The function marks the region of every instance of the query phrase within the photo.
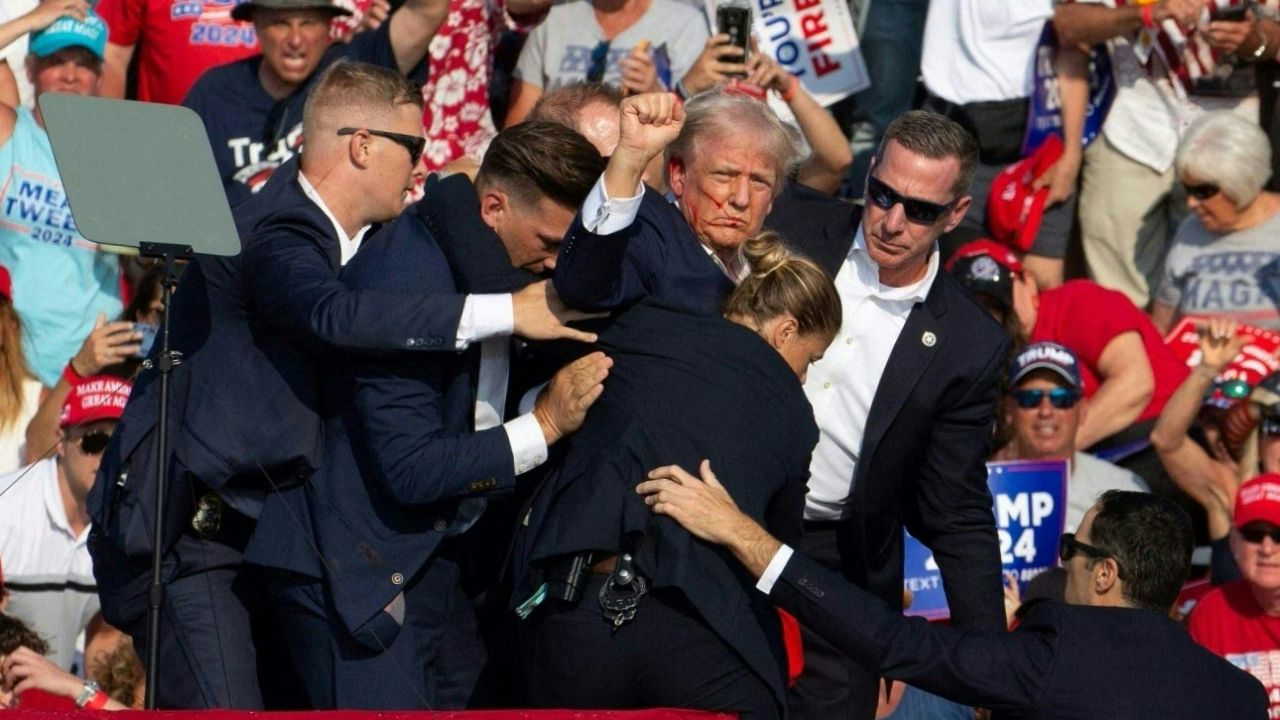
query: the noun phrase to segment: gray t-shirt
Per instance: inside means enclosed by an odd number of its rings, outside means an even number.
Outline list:
[[[573,82],[585,80],[592,63],[592,53],[604,38],[588,0],[576,0],[552,7],[546,19],[531,32],[524,46],[513,74],[515,78],[548,91]],[[649,41],[652,53],[669,58],[668,90],[688,72],[701,52],[708,37],[707,22],[703,13],[685,3],[672,0],[652,0],[650,7],[634,24],[613,38],[609,44],[603,81],[618,84],[621,78],[620,60],[642,41]],[[662,62],[658,60],[659,78],[663,80]]]
[[[1252,228],[1227,234],[1214,233],[1206,229],[1194,213],[1184,220],[1176,232],[1155,297],[1156,301],[1175,308],[1177,317],[1229,317],[1239,322],[1271,329],[1280,329],[1280,308],[1264,289],[1266,276],[1274,273],[1274,268],[1263,271],[1264,267],[1280,258],[1280,213],[1276,213],[1264,222]]]
[[[1141,478],[1132,472],[1083,452],[1076,452],[1072,459],[1072,468],[1067,490],[1067,509],[1065,521],[1066,532],[1074,532],[1089,509],[1094,505],[1101,494],[1109,490],[1149,492],[1149,488]]]

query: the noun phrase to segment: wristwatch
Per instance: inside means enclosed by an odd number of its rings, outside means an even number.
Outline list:
[[[99,684],[95,680],[85,680],[83,689],[75,701],[75,704],[78,709],[83,709],[98,693],[102,692]]]

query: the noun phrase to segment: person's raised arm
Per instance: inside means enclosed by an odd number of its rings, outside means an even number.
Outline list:
[[[647,165],[677,138],[684,123],[684,109],[677,96],[671,93],[647,93],[626,98],[622,103],[620,140],[601,178],[589,193],[577,217],[568,230],[555,270],[554,283],[559,296],[571,307],[592,311],[611,310],[638,300],[646,294],[645,280],[641,275],[657,266],[656,261],[637,258],[646,253],[661,253],[662,238],[654,228],[636,222],[644,197],[643,177]],[[656,242],[638,242],[626,232],[635,225],[636,233]]]
[[[1200,339],[1201,361],[1168,400],[1153,429],[1150,439],[1163,465],[1178,487],[1204,507],[1208,515],[1210,536],[1214,539],[1223,537],[1230,531],[1236,487],[1239,481],[1237,469],[1232,465],[1216,460],[1187,435],[1199,414],[1206,394],[1212,389],[1215,379],[1252,338],[1238,333],[1235,323],[1227,319],[1212,319]]]
[[[100,374],[104,369],[133,357],[141,348],[141,334],[136,331],[132,322],[121,321],[107,322],[105,314],[99,313],[92,330],[77,353],[68,363],[68,369],[52,389],[43,395],[36,413],[29,422],[25,431],[26,443],[26,462],[31,463],[50,455],[57,441],[57,430],[62,407],[72,387],[67,377],[84,378]]]
[[[1135,422],[1152,399],[1155,386],[1154,374],[1141,335],[1136,331],[1126,331],[1107,342],[1097,362],[1099,381],[1098,389],[1090,399],[1090,411],[1081,423],[1076,436],[1076,447],[1085,448],[1126,428]]]
[[[1194,25],[1206,3],[1205,0],[1162,0],[1153,4],[1144,6],[1136,4],[1112,8],[1101,4],[1076,2],[1059,3],[1055,9],[1053,21],[1061,45],[1089,46],[1120,36],[1135,33],[1144,26],[1143,12],[1149,12],[1153,23],[1158,24],[1167,19],[1172,19],[1185,28]]]
[[[684,113],[682,104],[675,94],[662,92],[636,95],[625,99],[620,108],[620,135],[619,142],[607,165],[603,178],[605,192],[612,198],[623,198],[635,196],[649,162],[675,140],[683,127]]]
[[[389,36],[399,70],[403,73],[408,73],[424,59],[431,42],[449,13],[449,0],[406,0],[404,4],[392,14],[389,20],[390,25]]]
[[[136,48],[136,44],[124,45],[108,42],[106,48],[99,94],[102,97],[120,99],[125,97],[127,81],[127,71]]]
[[[765,89],[775,91],[791,110],[804,137],[812,151],[811,157],[799,168],[796,181],[806,186],[828,194],[834,194],[853,159],[848,142],[832,114],[815,99],[803,86],[798,77],[790,74],[767,54],[755,51],[748,64],[750,71],[748,81]],[[752,38],[753,50],[756,42]]]

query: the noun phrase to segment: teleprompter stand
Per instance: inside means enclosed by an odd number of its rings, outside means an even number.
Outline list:
[[[144,366],[159,372],[156,505],[147,616],[146,681],[145,708],[155,710],[159,676],[160,613],[164,598],[162,575],[162,532],[169,479],[168,440],[169,377],[182,358],[170,348],[171,300],[177,281],[177,262],[197,254],[231,256],[239,253],[239,241],[203,123],[193,111],[182,107],[50,93],[41,96],[40,107],[74,222],[83,236],[96,243],[136,247],[142,256],[160,259],[163,269],[163,297],[166,309],[158,339],[159,349]]]

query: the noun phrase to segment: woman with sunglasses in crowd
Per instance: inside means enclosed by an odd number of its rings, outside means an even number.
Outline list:
[[[1255,120],[1221,110],[1204,115],[1191,126],[1180,145],[1174,165],[1191,214],[1180,224],[1166,259],[1162,278],[1154,295],[1152,318],[1161,332],[1167,332],[1184,316],[1219,316],[1262,327],[1280,330],[1280,194],[1263,190],[1271,174],[1271,148],[1267,137]]]
[[[1228,543],[1238,488],[1241,482],[1260,473],[1280,473],[1280,414],[1279,395],[1274,390],[1280,383],[1280,373],[1266,377],[1252,392],[1247,383],[1237,378],[1219,382],[1218,377],[1251,338],[1240,333],[1234,320],[1214,317],[1202,330],[1200,341],[1200,362],[1169,400],[1151,435],[1151,441],[1173,482],[1202,507],[1207,515],[1209,539],[1213,549],[1213,576],[1216,583],[1237,576]],[[1198,427],[1203,444],[1192,437],[1192,426]]]

